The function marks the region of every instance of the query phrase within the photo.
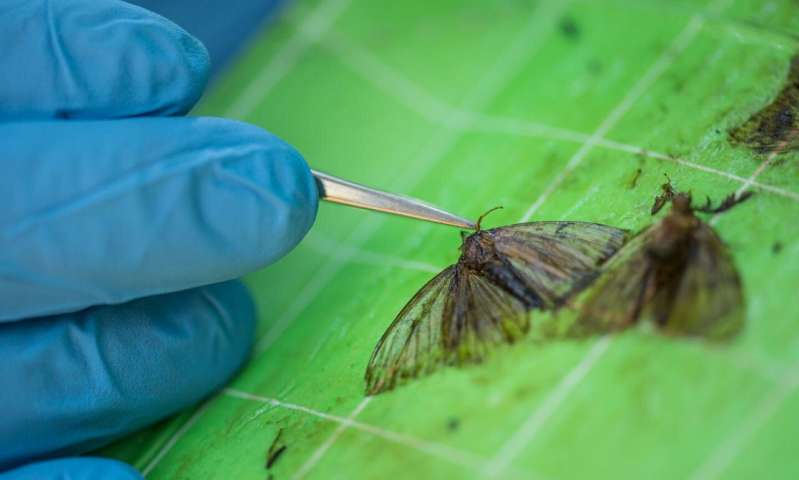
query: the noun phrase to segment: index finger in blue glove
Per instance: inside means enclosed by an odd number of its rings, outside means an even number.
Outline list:
[[[0,474],[0,480],[110,480],[141,480],[142,476],[138,472],[128,465],[118,461],[102,458],[78,457],[76,458],[67,458],[45,461],[31,464]]]
[[[160,16],[135,6],[117,0],[11,0],[0,2],[0,31],[3,37],[0,49],[0,117],[25,119],[38,118],[111,118],[141,115],[170,115],[186,113],[200,97],[208,77],[209,61],[207,52],[202,44],[179,27]]]
[[[54,121],[0,124],[0,188],[5,198],[0,214],[0,321],[73,311],[92,305],[118,303],[149,295],[180,290],[236,278],[271,263],[295,246],[314,222],[319,195],[313,178],[301,155],[279,139],[254,126],[228,119],[182,118],[143,118],[102,121]]]

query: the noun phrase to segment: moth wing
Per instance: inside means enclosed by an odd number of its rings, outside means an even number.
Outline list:
[[[703,223],[695,233],[685,270],[678,285],[669,310],[663,313],[665,317],[657,319],[665,332],[679,335],[700,336],[720,340],[728,339],[740,332],[743,327],[745,312],[740,278],[728,249],[710,226]]]
[[[653,228],[648,228],[637,235],[602,267],[600,277],[591,288],[586,299],[580,306],[578,316],[567,332],[567,336],[578,337],[608,333],[626,328],[637,321],[646,302],[647,293],[653,272],[653,265],[648,257],[646,247],[654,231]]]
[[[521,301],[481,275],[471,272],[465,272],[460,275],[456,275],[453,293],[448,300],[442,333],[444,345],[448,356],[448,363],[476,362],[482,360],[491,348],[498,344],[513,343],[523,336],[529,329],[529,319],[526,307]]]
[[[423,286],[402,309],[376,345],[369,362],[365,375],[367,394],[374,394],[391,389],[404,380],[429,373],[443,360],[444,356],[441,339],[442,320],[454,277],[455,266],[450,266],[441,272]]]
[[[536,292],[548,308],[559,306],[566,299],[589,284],[596,276],[598,267],[621,247],[627,239],[627,231],[606,225],[587,222],[531,222],[493,229],[496,251],[509,262],[520,275],[528,288]]]

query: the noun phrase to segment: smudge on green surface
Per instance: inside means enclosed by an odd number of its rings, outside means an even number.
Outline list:
[[[780,253],[781,253],[782,249],[783,249],[783,245],[781,242],[777,241],[772,246],[772,253],[776,255]]]
[[[456,417],[452,417],[447,420],[447,422],[446,427],[449,432],[453,432],[457,431],[460,427],[460,419]]]
[[[580,30],[578,26],[573,18],[569,16],[564,16],[559,20],[558,24],[558,28],[561,34],[565,37],[570,40],[575,41],[579,38],[580,34]]]
[[[792,59],[789,71],[783,87],[774,100],[762,109],[754,114],[744,123],[729,130],[729,140],[733,145],[747,147],[758,153],[765,154],[778,150],[782,152],[799,148],[799,136],[795,134],[799,128],[799,55],[795,55]]]

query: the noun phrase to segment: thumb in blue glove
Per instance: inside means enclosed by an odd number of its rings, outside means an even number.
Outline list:
[[[245,360],[254,330],[254,307],[245,289],[234,278],[274,261],[293,247],[309,229],[316,215],[317,191],[307,166],[297,151],[257,127],[222,119],[153,116],[186,113],[197,99],[205,83],[208,60],[202,45],[178,27],[142,9],[111,0],[29,0],[6,2],[0,7],[0,75],[0,169],[0,188],[7,203],[0,212],[0,408],[0,471],[14,468],[0,478],[136,478],[131,468],[109,460],[85,458],[30,462],[90,450],[196,402],[224,384]]]

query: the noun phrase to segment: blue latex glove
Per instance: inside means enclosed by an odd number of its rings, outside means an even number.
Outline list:
[[[175,25],[140,8],[112,0],[6,0],[0,3],[0,210],[0,466],[0,479],[55,478],[139,478],[129,466],[106,459],[79,458],[29,462],[85,452],[192,404],[224,384],[245,360],[254,330],[254,306],[242,284],[230,280],[274,261],[293,247],[309,228],[316,214],[317,192],[307,165],[293,148],[254,126],[222,119],[180,117],[197,101],[205,84],[209,60],[202,45]]]

